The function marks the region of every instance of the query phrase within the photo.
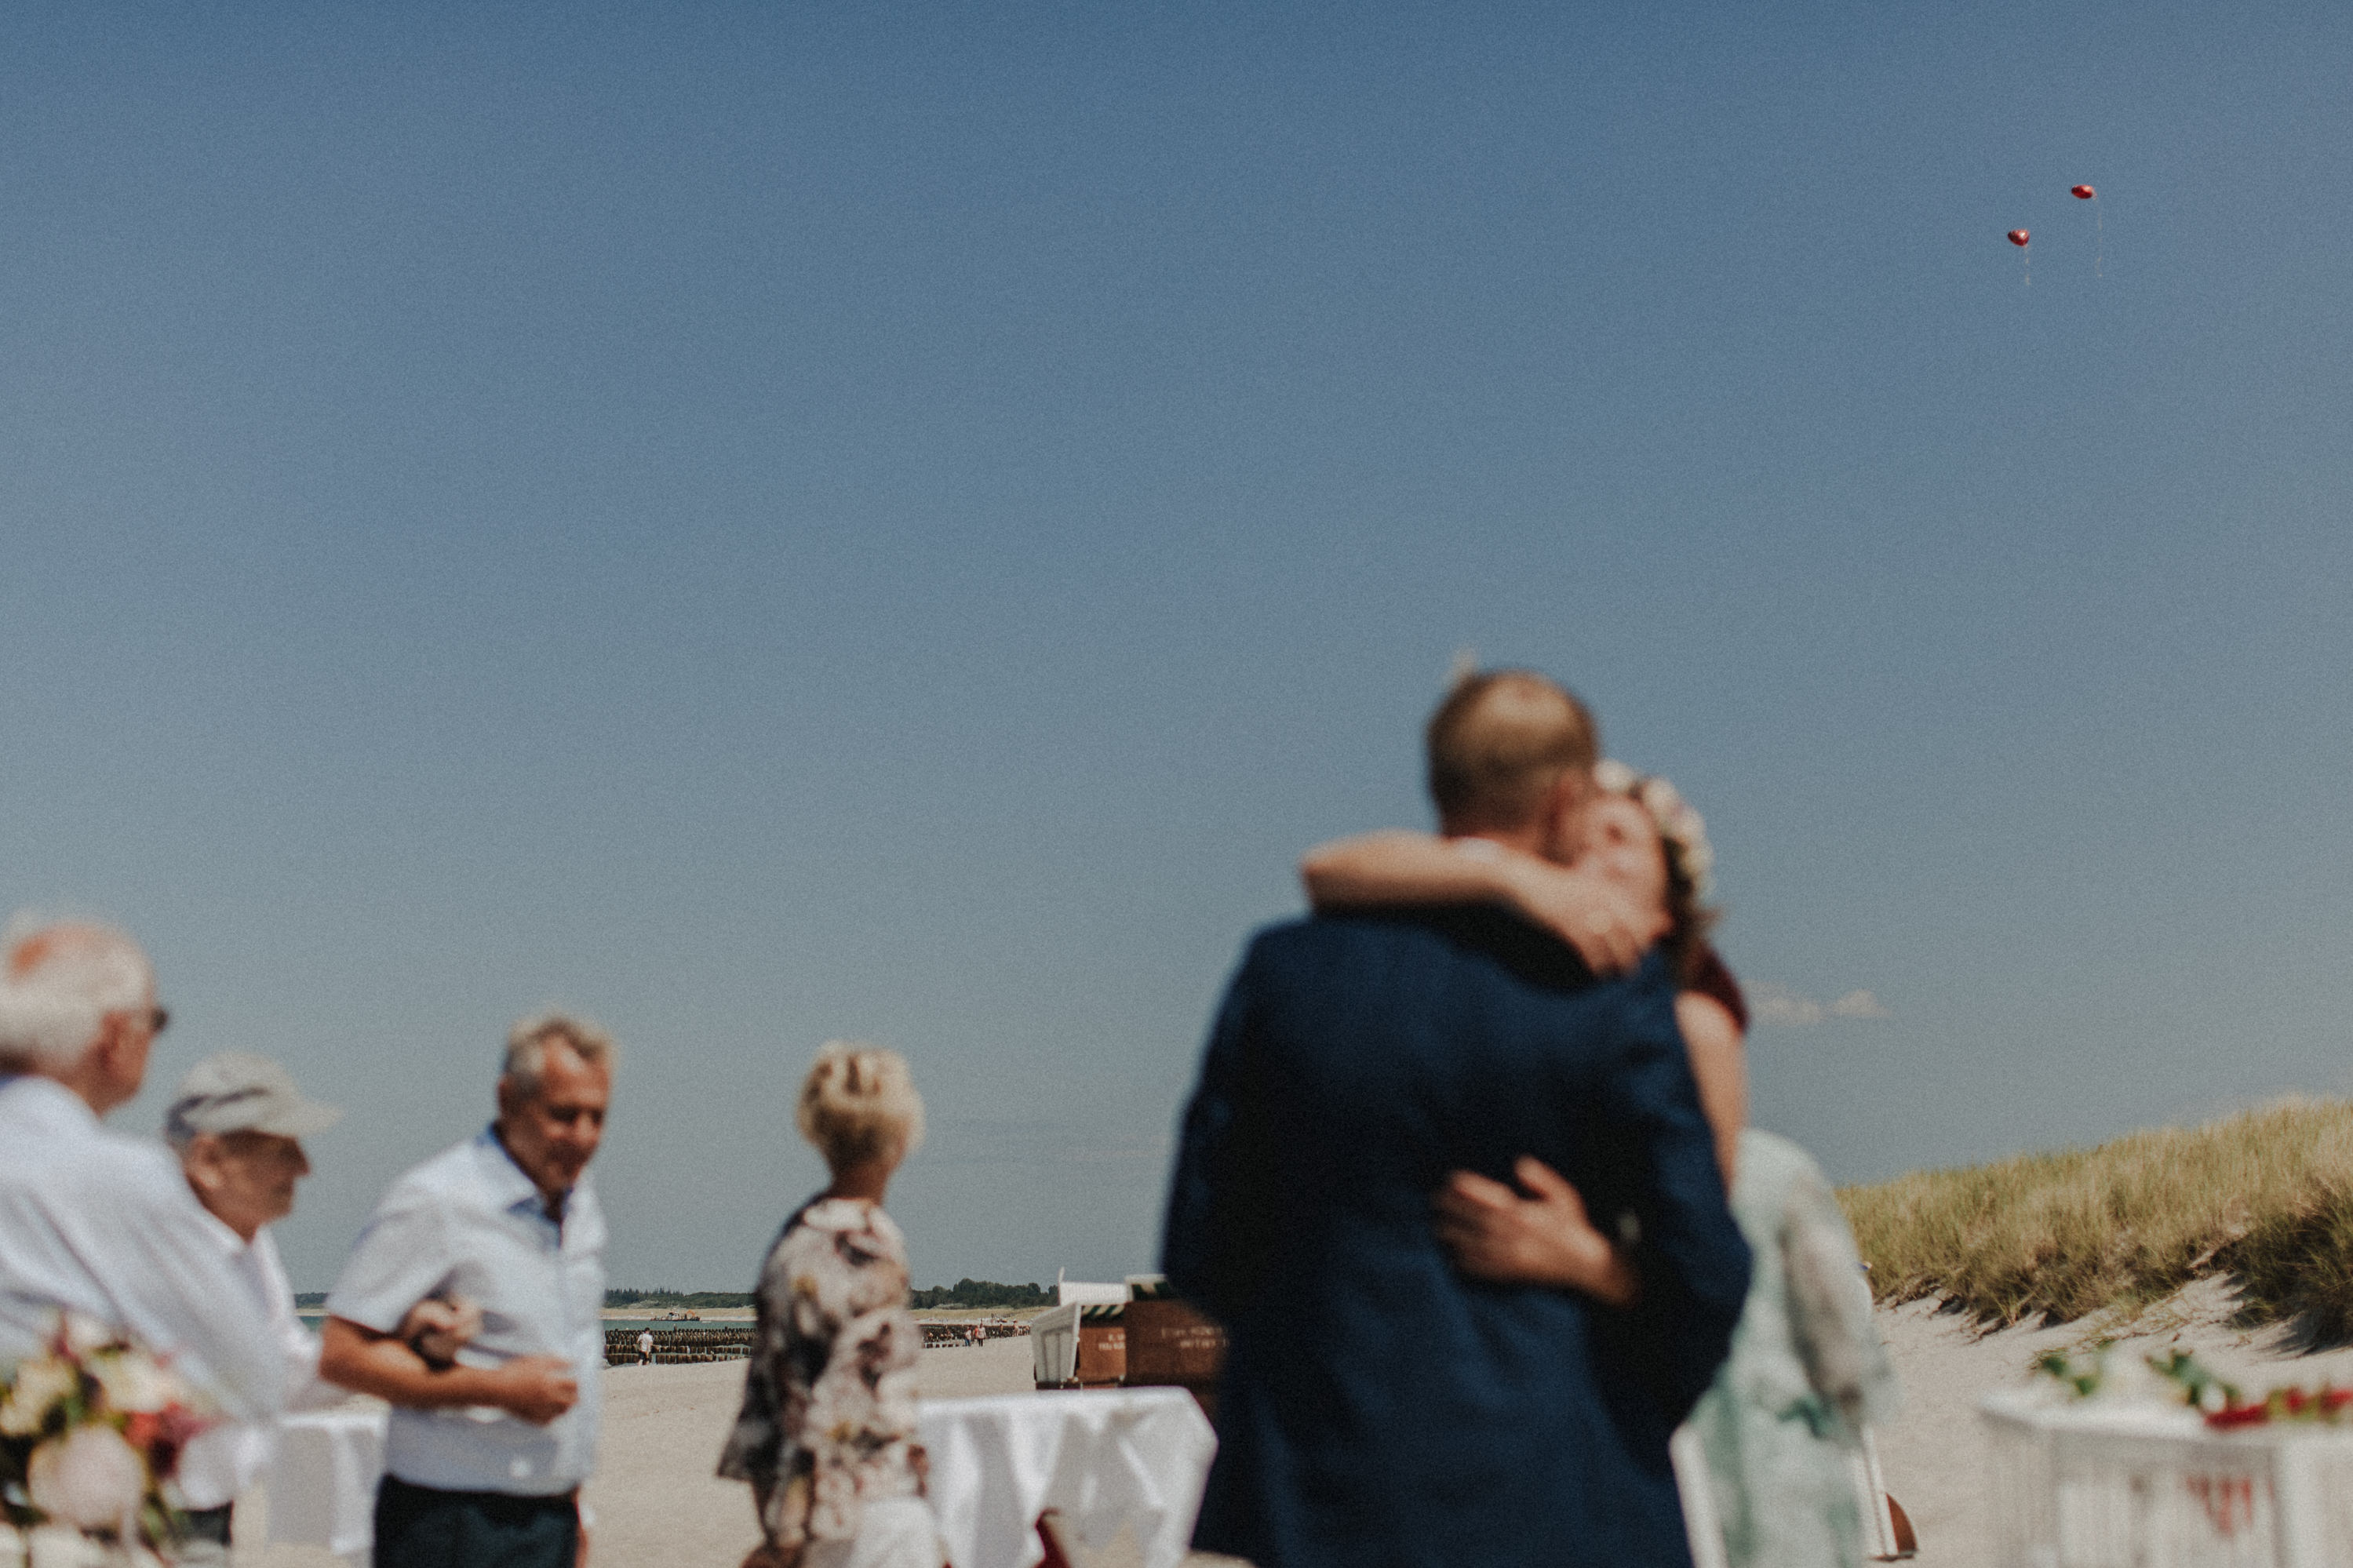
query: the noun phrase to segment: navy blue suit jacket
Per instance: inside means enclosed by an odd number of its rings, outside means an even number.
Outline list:
[[[1223,1322],[1230,1339],[1217,1414],[1219,1441],[1195,1543],[1271,1568],[1689,1563],[1666,1440],[1723,1361],[1748,1285],[1749,1254],[1728,1208],[1678,1027],[1666,962],[1653,954],[1632,977],[1598,984],[1562,944],[1493,910],[1428,910],[1312,919],[1266,929],[1252,941],[1219,1015],[1184,1124],[1162,1259],[1174,1288]],[[1571,1292],[1472,1282],[1453,1268],[1434,1237],[1429,1200],[1452,1169],[1506,1178],[1520,1153],[1538,1156],[1580,1187],[1599,1225],[1632,1215],[1644,1296],[1632,1310],[1609,1310]]]

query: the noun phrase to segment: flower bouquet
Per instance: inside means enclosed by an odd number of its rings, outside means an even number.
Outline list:
[[[47,1351],[0,1373],[0,1509],[16,1540],[0,1536],[0,1564],[7,1564],[9,1545],[27,1568],[100,1563],[148,1563],[181,1533],[182,1521],[168,1486],[183,1446],[209,1425],[195,1395],[164,1362],[111,1331],[71,1313],[63,1313]]]

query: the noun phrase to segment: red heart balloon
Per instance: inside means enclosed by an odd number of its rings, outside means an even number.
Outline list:
[[[2021,229],[2009,231],[2007,237],[2010,242],[2015,246],[2024,247],[2030,244],[2030,230]]]
[[[2070,194],[2078,199],[2093,199],[2096,194],[2094,187],[2089,184],[2077,184],[2071,187]]]

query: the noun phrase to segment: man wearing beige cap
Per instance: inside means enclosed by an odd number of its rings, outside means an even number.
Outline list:
[[[269,1227],[293,1211],[296,1183],[311,1169],[300,1141],[333,1126],[343,1112],[305,1098],[282,1066],[255,1054],[227,1051],[204,1059],[184,1078],[164,1117],[164,1136],[178,1152],[186,1183],[203,1208],[209,1236],[247,1294],[220,1310],[261,1322],[284,1358],[289,1407],[331,1403],[343,1393],[317,1380],[320,1343],[297,1318],[291,1288]],[[190,1512],[182,1563],[227,1563],[233,1503],[269,1462],[276,1445],[274,1421],[231,1421],[212,1428],[191,1442],[181,1459],[177,1476]]]

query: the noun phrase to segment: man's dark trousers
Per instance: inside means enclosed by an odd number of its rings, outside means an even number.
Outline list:
[[[545,1497],[443,1490],[417,1486],[386,1474],[380,1484],[375,1512],[374,1568],[574,1568],[580,1526],[575,1493]]]

